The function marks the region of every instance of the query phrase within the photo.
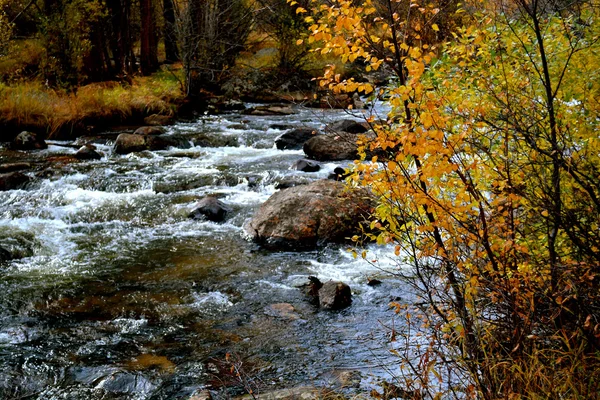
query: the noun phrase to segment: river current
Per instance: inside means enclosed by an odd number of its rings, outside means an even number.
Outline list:
[[[341,393],[363,393],[394,372],[396,359],[390,352],[389,329],[394,323],[394,314],[387,303],[405,295],[402,283],[390,273],[398,269],[385,248],[369,248],[377,263],[352,258],[346,246],[331,246],[308,252],[269,252],[244,239],[242,225],[276,189],[276,183],[284,179],[323,180],[341,163],[322,163],[320,172],[304,173],[289,167],[304,155],[301,150],[276,150],[273,140],[287,128],[302,127],[321,129],[326,123],[345,118],[361,119],[362,115],[349,116],[345,111],[302,109],[292,116],[259,117],[236,114],[203,117],[166,128],[169,135],[216,135],[231,138],[236,147],[198,147],[117,155],[111,150],[115,135],[108,133],[91,138],[103,156],[100,161],[56,162],[33,180],[25,190],[0,191],[0,230],[2,237],[15,237],[34,251],[32,255],[0,265],[0,399],[186,399],[208,389],[215,398],[244,394],[250,387],[256,392],[301,385],[332,386],[339,371],[352,371],[358,378],[353,385],[340,388]],[[338,280],[352,286],[353,304],[343,311],[323,311],[310,304],[299,287],[312,275],[323,281]],[[216,195],[233,210],[225,223],[192,220],[187,217],[196,202],[206,195]],[[49,142],[49,149],[21,155],[31,162],[75,154],[72,142]],[[272,304],[288,303],[294,310],[281,314]],[[371,277],[384,282],[375,288],[366,284]]]

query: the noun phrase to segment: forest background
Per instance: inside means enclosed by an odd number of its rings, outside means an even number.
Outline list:
[[[358,94],[387,102],[392,110],[383,120],[369,119],[376,139],[360,138],[362,153],[347,184],[369,188],[378,200],[368,229],[354,241],[372,240],[395,247],[399,264],[412,266],[405,276],[419,296],[417,303],[392,305],[410,330],[390,333],[391,339],[401,344],[395,352],[403,364],[396,377],[396,395],[408,398],[599,398],[600,386],[600,173],[600,66],[600,4],[596,1],[524,0],[464,3],[383,0],[279,1],[212,0],[172,2],[134,1],[33,0],[4,3],[0,30],[2,37],[0,113],[4,126],[43,127],[50,135],[104,118],[116,122],[148,113],[176,114],[187,104],[204,104],[216,95],[243,96],[254,92],[310,89],[319,66],[326,65],[317,87],[335,94]],[[264,66],[257,62],[261,40],[276,50]],[[377,73],[387,77],[383,84],[369,77]],[[257,64],[239,62],[246,54]]]

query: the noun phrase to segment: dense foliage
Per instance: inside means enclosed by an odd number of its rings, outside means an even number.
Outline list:
[[[394,332],[393,339],[406,341],[396,350],[404,362],[399,380],[412,396],[503,398],[597,398],[600,387],[600,298],[598,294],[600,267],[599,102],[600,11],[597,2],[568,3],[536,0],[500,1],[471,13],[471,20],[453,32],[454,39],[441,46],[427,33],[440,31],[440,9],[434,5],[421,6],[415,1],[369,0],[358,5],[350,0],[340,0],[315,6],[311,40],[318,42],[323,52],[332,52],[347,60],[363,59],[373,70],[387,62],[396,73],[396,79],[379,92],[393,108],[384,124],[371,120],[378,139],[363,142],[363,158],[367,149],[380,155],[356,164],[351,184],[369,188],[380,199],[371,225],[376,231],[366,235],[381,244],[394,244],[400,263],[413,266],[408,276],[421,299],[416,304],[393,304],[412,332]],[[321,83],[332,90],[371,93],[376,89],[365,83],[344,80],[329,70]],[[416,332],[421,341],[411,342]]]

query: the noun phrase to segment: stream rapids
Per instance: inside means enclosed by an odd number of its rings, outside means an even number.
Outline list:
[[[322,163],[320,172],[306,173],[289,169],[292,164],[305,156],[301,150],[276,150],[273,140],[287,128],[306,127],[321,129],[326,123],[345,118],[363,118],[343,111],[301,109],[293,116],[258,117],[236,114],[205,116],[167,128],[167,133],[192,136],[199,133],[233,138],[238,147],[198,147],[117,155],[112,150],[115,134],[108,133],[89,138],[104,155],[100,161],[56,162],[39,174],[26,189],[0,192],[0,235],[19,239],[33,250],[28,256],[0,265],[0,399],[187,399],[207,389],[215,399],[245,394],[249,387],[258,392],[301,385],[330,387],[339,371],[357,372],[358,382],[338,389],[345,393],[365,393],[380,379],[388,379],[397,367],[395,357],[390,353],[389,330],[395,319],[388,302],[404,296],[402,283],[389,272],[397,268],[386,249],[371,247],[371,253],[381,261],[376,265],[350,255],[346,246],[331,246],[308,252],[268,252],[243,238],[242,225],[274,191],[281,178],[324,179],[341,163]],[[310,304],[299,287],[312,275],[323,281],[338,280],[351,285],[354,304],[342,311],[323,311]],[[216,195],[233,210],[225,223],[193,220],[187,217],[196,202],[207,195]],[[76,153],[71,142],[49,142],[49,149],[21,154],[0,148],[2,163],[20,157],[34,162]],[[292,315],[277,315],[269,306],[280,303],[292,304]],[[368,279],[376,277],[384,283],[376,287],[367,286]]]

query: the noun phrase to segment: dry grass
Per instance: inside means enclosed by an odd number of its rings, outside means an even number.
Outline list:
[[[95,83],[80,87],[76,92],[68,93],[64,91],[47,88],[40,82],[27,82],[10,85],[0,83],[0,120],[5,125],[13,127],[21,127],[45,133],[47,137],[53,138],[65,130],[90,123],[123,123],[133,118],[153,114],[173,115],[176,110],[175,104],[183,97],[179,81],[175,75],[166,71],[162,71],[149,77],[136,77],[131,84],[122,85],[117,82]]]

